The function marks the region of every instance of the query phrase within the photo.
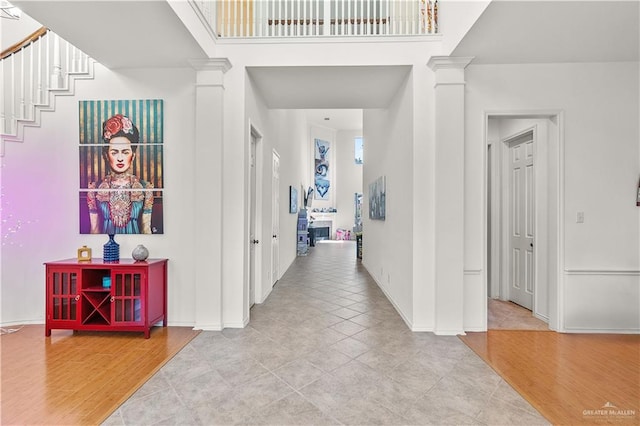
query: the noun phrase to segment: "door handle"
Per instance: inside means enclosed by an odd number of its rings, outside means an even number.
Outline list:
[[[255,239],[253,240],[252,241],[253,244],[258,244],[259,242],[259,240]]]
[[[534,248],[533,247],[533,243],[530,243],[530,247]]]
[[[273,234],[275,235],[272,235],[273,238],[277,238],[277,235]]]

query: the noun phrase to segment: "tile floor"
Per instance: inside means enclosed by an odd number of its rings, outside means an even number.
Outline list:
[[[105,421],[105,425],[378,425],[471,424],[484,425],[549,424],[546,420],[488,366],[456,337],[411,332],[373,280],[355,258],[355,244],[351,242],[324,242],[316,245],[307,257],[298,257],[275,287],[266,302],[252,308],[250,325],[243,329],[226,329],[220,332],[202,332]]]
[[[488,329],[494,330],[498,329],[519,330],[549,330],[548,324],[541,320],[533,316],[531,311],[523,307],[511,302],[494,299],[488,299]]]

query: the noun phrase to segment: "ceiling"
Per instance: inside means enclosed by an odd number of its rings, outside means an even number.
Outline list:
[[[636,61],[640,60],[640,2],[636,1],[507,1],[493,0],[452,53],[453,56],[474,56],[473,64],[504,64],[570,62],[607,62]]]
[[[108,1],[100,0],[11,0],[11,3],[105,66],[111,69],[126,68],[160,68],[189,66],[188,59],[206,58],[205,53],[170,6],[167,1],[147,0]]]
[[[361,130],[363,126],[363,109],[306,109],[305,114],[308,122],[315,125],[340,130]]]
[[[276,67],[247,67],[248,74],[263,96],[268,108],[306,109],[311,108],[384,108],[388,106],[402,84],[407,78],[411,70],[410,66],[324,66]]]
[[[627,61],[640,61],[639,1],[529,1],[493,0],[451,54],[455,56],[472,56],[474,64]],[[109,68],[160,68],[189,66],[189,59],[206,58],[205,53],[182,23],[167,1],[144,0],[109,1],[97,0],[13,0],[12,3]],[[305,109],[310,122],[338,129],[362,128],[362,108],[385,108],[410,74],[410,66],[356,66],[330,67],[316,66],[312,67],[250,67],[246,70],[269,108]]]
[[[339,130],[362,130],[362,108],[386,108],[407,78],[410,72],[410,66],[358,66],[332,67],[317,66],[315,67],[247,67],[248,74],[269,108],[280,109],[304,109],[307,119],[310,123]]]

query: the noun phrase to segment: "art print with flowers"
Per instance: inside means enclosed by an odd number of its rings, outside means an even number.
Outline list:
[[[163,234],[163,100],[107,100],[102,101],[79,101],[79,112],[80,188],[79,192],[80,234]]]

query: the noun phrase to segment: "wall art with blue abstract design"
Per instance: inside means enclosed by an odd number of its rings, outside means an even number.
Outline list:
[[[369,218],[373,220],[385,220],[386,214],[386,180],[385,176],[381,176],[369,185]]]
[[[329,200],[330,181],[329,172],[330,164],[328,154],[330,147],[330,142],[319,139],[315,139],[314,148],[314,160],[315,170],[314,174],[315,194],[315,199],[322,200]]]

